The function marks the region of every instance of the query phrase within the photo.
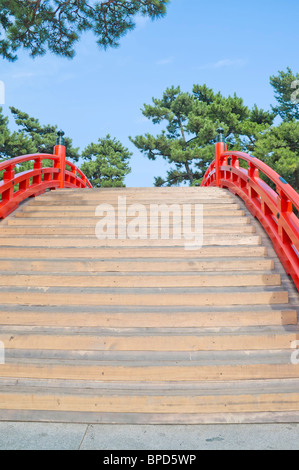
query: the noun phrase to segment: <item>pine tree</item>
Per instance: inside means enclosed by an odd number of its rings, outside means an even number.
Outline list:
[[[48,50],[53,53],[71,59],[75,53],[74,46],[84,31],[92,31],[96,38],[98,45],[104,48],[117,47],[121,38],[129,31],[135,28],[134,17],[138,14],[149,17],[153,19],[161,17],[166,13],[166,6],[169,0],[83,0],[0,0],[0,24],[4,38],[0,38],[0,54],[3,58],[13,61],[17,59],[17,52],[20,47],[27,49],[32,57],[45,54]]]
[[[81,167],[82,170],[95,186],[101,187],[120,186],[124,186],[124,178],[131,170],[128,164],[130,158],[132,154],[116,139],[111,139],[108,134],[105,139],[99,139],[96,144],[92,143],[85,148],[81,155],[78,148],[72,147],[72,139],[66,137],[65,140],[67,159],[77,162],[82,158],[86,160]],[[21,155],[39,153],[43,154],[48,153],[53,154],[53,149],[56,143],[58,126],[54,125],[41,125],[38,119],[31,117],[27,114],[11,106],[11,111],[19,128],[17,131],[10,132],[9,127],[8,117],[4,116],[0,106],[0,161],[16,157]],[[33,162],[29,161],[18,165],[15,168],[16,173],[28,170],[33,168]],[[44,165],[52,166],[52,160],[45,160]]]
[[[104,138],[99,138],[97,143],[91,143],[82,151],[82,158],[87,160],[81,167],[81,169],[88,178],[94,187],[125,187],[124,180],[127,174],[129,174],[131,170],[128,164],[132,153],[117,140],[108,135]]]
[[[58,127],[57,125],[41,125],[38,119],[31,117],[26,113],[19,110],[14,107],[9,107],[12,113],[16,123],[19,127],[18,133],[20,138],[24,138],[31,143],[31,147],[30,151],[18,153],[18,155],[25,153],[46,153],[53,154],[53,149],[56,143]],[[79,148],[73,148],[71,138],[64,136],[67,153],[67,158],[75,162],[79,162]]]
[[[247,151],[253,148],[258,133],[267,128],[273,121],[275,115],[260,109],[256,106],[251,110],[243,104],[243,100],[236,95],[227,97],[222,96],[220,92],[216,93],[205,85],[194,85],[192,93],[183,93],[179,87],[172,87],[165,90],[162,99],[153,98],[153,105],[145,105],[141,112],[155,124],[165,123],[166,128],[156,137],[148,133],[143,136],[130,137],[131,140],[142,153],[152,160],[163,158],[169,163],[170,168],[165,179],[160,176],[155,178],[155,185],[160,186],[164,185],[171,186],[183,183],[192,185],[199,184],[208,166],[214,158],[214,147],[218,126],[223,127],[227,138],[228,148],[233,149]]]
[[[284,122],[277,126],[270,128],[259,136],[256,143],[254,155],[258,158],[263,161],[280,175],[295,189],[299,192],[299,121],[294,120],[290,122]]]
[[[285,73],[284,71],[279,71],[277,76],[270,76],[270,83],[275,91],[275,97],[278,103],[277,106],[272,107],[273,111],[285,122],[290,121],[294,119],[299,120],[299,72],[295,76],[292,71],[288,66]]]
[[[259,133],[254,150],[254,155],[266,163],[285,179],[285,180],[299,192],[299,91],[299,74],[294,75],[289,67],[284,71],[279,71],[277,76],[270,77],[270,83],[273,87],[275,91],[275,95],[278,105],[272,106],[273,112],[283,121],[276,125],[272,125],[265,131]]]
[[[0,162],[25,154],[34,153],[35,149],[30,138],[21,133],[15,131],[11,132],[9,129],[9,122],[8,117],[3,115],[3,110],[0,106]],[[15,167],[15,172],[25,171],[29,169],[33,166],[30,162],[26,162]],[[2,177],[3,171],[2,171],[0,176]]]

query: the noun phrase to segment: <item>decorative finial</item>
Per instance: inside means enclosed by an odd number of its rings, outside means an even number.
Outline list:
[[[217,138],[217,142],[223,142],[225,143],[224,129],[220,127],[217,130],[218,133]]]
[[[57,133],[56,145],[65,145],[65,141],[63,137],[65,135],[64,131],[60,130]]]

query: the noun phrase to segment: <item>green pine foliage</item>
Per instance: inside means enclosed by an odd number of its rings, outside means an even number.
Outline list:
[[[165,128],[159,135],[155,136],[148,133],[143,136],[130,137],[131,140],[140,151],[151,160],[162,158],[168,161],[170,168],[165,179],[158,175],[155,179],[155,186],[170,186],[182,184],[195,185],[200,183],[205,172],[214,157],[214,146],[218,127],[222,126],[227,137],[228,148],[245,151],[250,151],[254,147],[258,134],[270,126],[275,116],[274,114],[260,109],[255,105],[252,110],[245,106],[242,99],[235,94],[226,98],[220,92],[216,93],[205,85],[194,85],[192,93],[182,92],[179,86],[166,89],[161,99],[152,98],[153,105],[145,104],[142,110],[143,115],[151,120],[153,124],[164,124]]]
[[[109,135],[103,139],[99,139],[97,143],[91,143],[80,153],[78,148],[74,148],[72,144],[72,139],[65,137],[67,159],[78,163],[82,156],[85,161],[81,167],[81,169],[90,180],[94,187],[119,187],[124,186],[124,181],[126,176],[131,170],[129,166],[129,161],[132,154],[118,140],[112,139]],[[0,161],[2,161],[22,155],[38,153],[46,153],[53,154],[53,149],[56,143],[58,127],[55,125],[41,125],[38,119],[31,117],[26,113],[12,107],[10,107],[12,114],[18,127],[18,131],[10,132],[8,117],[4,116],[0,107]],[[33,162],[25,162],[15,167],[15,173],[28,170],[33,168]],[[43,165],[51,167],[54,163],[50,160],[44,160]]]
[[[82,158],[87,161],[81,166],[81,169],[88,178],[94,187],[125,187],[124,180],[127,174],[129,174],[131,170],[128,163],[132,154],[117,140],[108,135],[104,138],[100,138],[97,143],[92,143],[87,146],[82,153]]]
[[[284,122],[277,126],[270,128],[259,136],[255,148],[254,155],[258,158],[263,161],[280,175],[295,189],[299,192],[299,122],[294,120],[290,122]]]
[[[280,122],[272,126],[264,132],[260,132],[254,149],[254,155],[263,161],[272,168],[286,180],[293,188],[299,192],[299,74],[294,74],[290,68],[287,68],[286,72],[280,71],[277,76],[272,76],[269,81],[274,89],[275,98],[278,104],[272,108]]]
[[[135,27],[134,17],[138,14],[154,19],[162,17],[166,12],[166,6],[169,0],[72,0],[0,0],[0,23],[1,27],[0,46],[0,55],[11,62],[17,60],[17,51],[22,47],[28,51],[32,57],[43,55],[48,51],[64,57],[71,58],[75,56],[75,46],[84,32],[91,31],[95,36],[97,44],[102,48],[118,47],[120,39]]]
[[[270,76],[270,83],[274,89],[274,93],[277,103],[277,105],[272,108],[276,115],[278,115],[282,120],[286,122],[290,121],[294,119],[299,121],[299,73],[293,74],[292,70],[288,67],[286,71],[279,71],[277,76]]]
[[[30,141],[34,150],[26,153],[53,153],[53,148],[56,143],[57,133],[59,129],[57,125],[41,125],[38,119],[30,117],[29,115],[13,107],[9,107],[12,113],[16,123],[19,128],[19,134],[27,137]],[[67,158],[77,162],[79,161],[79,148],[74,148],[72,144],[72,139],[64,135],[65,142],[67,149]]]
[[[38,119],[32,118],[28,114],[10,106],[10,110],[18,127],[18,131],[10,132],[9,130],[7,117],[3,116],[1,107],[0,114],[0,157],[2,161],[8,159],[23,155],[38,153],[46,153],[53,154],[53,149],[56,143],[58,127],[49,125],[41,125]],[[66,136],[65,140],[67,148],[67,158],[77,162],[79,159],[79,149],[72,146],[72,140]],[[24,171],[33,168],[33,162],[26,162],[19,165],[15,168],[16,172]],[[52,161],[45,160],[42,166],[53,166]]]

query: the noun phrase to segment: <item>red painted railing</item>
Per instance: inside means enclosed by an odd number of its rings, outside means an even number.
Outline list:
[[[44,193],[47,189],[51,190],[59,188],[80,188],[93,187],[83,172],[72,163],[66,160],[66,153],[64,144],[63,133],[60,131],[53,154],[35,154],[20,156],[0,163],[0,171],[3,171],[3,177],[0,183],[0,218],[4,218],[16,209],[22,201],[30,197],[34,197]],[[15,166],[29,161],[34,161],[33,169],[15,174]],[[47,160],[53,161],[53,167],[43,167],[43,163]]]
[[[250,212],[260,221],[272,241],[274,248],[286,271],[292,278],[299,291],[299,221],[293,209],[299,210],[299,195],[287,182],[268,166],[258,159],[245,153],[232,151],[228,153],[222,132],[220,128],[215,151],[215,159],[211,164],[205,174],[201,186],[216,186],[229,189],[233,193],[242,198]],[[274,184],[276,191],[258,176],[260,171]],[[238,165],[240,160],[247,162],[248,168],[243,168]]]

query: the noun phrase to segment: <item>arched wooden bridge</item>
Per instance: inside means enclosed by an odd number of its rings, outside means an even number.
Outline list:
[[[299,330],[298,326],[299,290],[299,195],[276,173],[254,157],[236,152],[228,152],[221,133],[216,146],[216,157],[206,174],[201,187],[93,189],[84,175],[67,160],[61,134],[53,154],[24,156],[1,163],[0,242],[0,342],[2,357],[0,368],[0,420],[103,423],[186,423],[299,422]],[[182,213],[171,219],[168,227],[167,210],[190,208],[190,218],[203,207],[203,222],[200,243],[191,249],[185,245],[190,231],[174,238]],[[148,219],[148,214],[155,204],[164,204],[165,217]],[[16,174],[16,165],[26,161],[34,161],[33,170]],[[105,210],[107,236],[100,238],[99,231]],[[260,177],[262,172],[272,181],[272,190]],[[126,203],[125,215],[120,209]],[[248,165],[239,166],[241,160]]]

